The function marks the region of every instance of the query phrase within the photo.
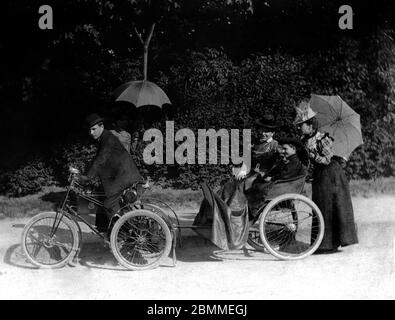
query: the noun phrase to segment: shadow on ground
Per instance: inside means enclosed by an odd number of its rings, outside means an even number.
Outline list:
[[[104,244],[97,236],[85,233],[84,232],[83,237],[86,241],[83,241],[83,243],[79,257],[79,263],[84,266],[92,268],[122,270],[127,270],[119,265],[109,246]],[[213,252],[218,249],[208,241],[197,236],[193,237],[187,237],[182,240],[182,245],[180,248],[177,244],[176,251],[176,260],[182,262],[201,262],[214,261],[218,262],[218,259],[213,258]],[[165,259],[159,267],[172,267],[172,263]],[[171,250],[169,258],[172,259],[172,251]]]
[[[12,266],[25,269],[36,269],[36,267],[29,263],[23,253],[21,244],[15,244],[10,247],[7,250],[5,254],[3,259],[4,263],[5,263]]]
[[[127,270],[120,265],[119,265],[112,252],[109,246],[104,243],[101,239],[96,236],[84,233],[83,238],[90,237],[90,238],[94,237],[97,239],[95,240],[86,241],[82,243],[81,250],[79,256],[79,264],[86,267],[91,268],[99,269],[118,270]]]
[[[15,228],[19,228],[23,229],[25,226],[25,224],[23,223],[15,223],[17,224],[13,224],[12,227]]]
[[[218,259],[213,258],[213,252],[219,249],[209,241],[203,238],[196,235],[197,236],[190,236],[179,239],[176,249],[176,256],[178,261],[187,262],[202,262],[213,261],[218,262]]]
[[[183,236],[178,239],[176,249],[176,260],[180,262],[219,262],[223,260],[271,260],[274,258],[269,255],[249,249],[224,251],[212,244],[209,240],[190,232],[188,236]],[[114,270],[128,270],[121,266],[114,256],[109,245],[105,244],[98,236],[89,232],[82,232],[82,241],[78,258],[78,263],[72,266],[78,265],[91,268]],[[27,259],[24,255],[22,249],[21,244],[13,244],[6,252],[3,259],[4,263],[15,267],[27,269],[37,269]],[[160,267],[171,267],[172,263],[165,259]],[[25,224],[14,224],[13,228],[23,228]],[[174,258],[171,251],[169,257],[170,259]]]

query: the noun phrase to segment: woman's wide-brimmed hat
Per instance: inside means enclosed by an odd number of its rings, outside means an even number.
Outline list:
[[[265,129],[272,131],[275,129],[279,128],[282,126],[277,124],[276,123],[273,116],[265,116],[265,117],[255,120],[255,124],[259,126],[260,128]]]
[[[89,114],[86,118],[87,123],[89,127],[90,128],[95,125],[99,123],[104,121],[104,118],[95,113],[91,113],[93,114]]]
[[[317,113],[312,110],[309,102],[305,101],[302,101],[299,105],[298,107],[295,107],[296,113],[297,113],[294,122],[295,125],[300,124],[311,119],[311,118],[315,117]]]

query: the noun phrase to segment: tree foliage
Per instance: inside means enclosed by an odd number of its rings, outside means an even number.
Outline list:
[[[305,0],[262,1],[254,0],[159,0],[133,0],[123,1],[99,0],[53,1],[48,3],[54,8],[54,30],[42,31],[37,28],[39,0],[4,1],[4,18],[1,22],[4,35],[0,39],[0,47],[5,55],[0,76],[0,92],[2,111],[0,130],[4,148],[0,162],[4,174],[21,176],[22,171],[33,172],[31,159],[37,156],[38,162],[45,165],[52,180],[62,181],[67,165],[75,161],[80,162],[91,155],[92,149],[83,143],[74,148],[66,147],[84,139],[86,135],[83,119],[90,112],[98,112],[109,118],[127,110],[115,111],[111,92],[119,85],[127,81],[143,79],[142,47],[135,30],[145,35],[154,21],[157,25],[150,46],[148,58],[148,79],[159,85],[169,95],[172,105],[170,112],[153,117],[131,108],[127,111],[134,120],[143,118],[143,124],[132,123],[130,129],[143,131],[151,127],[164,128],[164,119],[173,119],[177,128],[222,128],[251,128],[254,138],[257,131],[253,120],[270,112],[289,128],[279,135],[295,133],[292,124],[295,103],[312,94],[338,94],[361,115],[364,145],[354,152],[347,168],[348,174],[355,179],[394,175],[395,60],[392,11],[394,2],[381,0],[373,7],[354,0],[349,3],[354,9],[355,30],[341,31],[337,25],[339,7],[343,1]],[[171,165],[146,166],[140,158],[145,145],[141,140],[134,156],[142,170],[163,185],[196,186],[205,177],[218,182],[228,177],[228,166],[200,165],[183,166]],[[4,32],[13,24],[12,32]]]

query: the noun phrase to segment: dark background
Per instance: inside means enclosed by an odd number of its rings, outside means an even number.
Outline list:
[[[20,185],[15,188],[10,181],[21,179],[21,171],[28,165],[27,176],[37,169],[36,161],[41,169],[50,168],[51,180],[58,181],[64,173],[63,169],[73,158],[72,146],[81,142],[81,149],[91,156],[84,119],[89,112],[98,112],[110,119],[126,112],[131,119],[130,131],[136,130],[135,120],[144,119],[145,127],[163,127],[165,119],[175,119],[177,128],[252,128],[252,119],[270,113],[289,124],[294,115],[293,106],[311,93],[341,95],[361,116],[366,143],[351,158],[348,173],[355,178],[366,178],[394,175],[394,161],[393,126],[395,93],[393,40],[395,3],[389,0],[364,1],[284,0],[252,1],[202,1],[198,0],[176,1],[109,1],[101,0],[47,1],[54,13],[54,30],[42,30],[38,27],[40,0],[4,0],[2,4],[0,50],[2,54],[0,80],[0,129],[1,145],[0,164],[4,194],[12,188],[14,194],[24,194]],[[142,47],[134,31],[134,26],[145,35],[153,21],[157,23],[149,50],[148,79],[158,84],[169,96],[173,106],[165,113],[158,111],[154,118],[123,104],[117,110],[110,92],[126,81],[142,79]],[[181,186],[193,184],[210,169],[197,167],[172,168],[163,166],[149,169],[159,182],[180,180],[185,181]],[[352,5],[354,13],[354,30],[339,30],[339,7],[344,4]],[[225,169],[211,168],[222,175]],[[139,166],[145,167],[138,159]],[[83,158],[83,153],[75,156]]]

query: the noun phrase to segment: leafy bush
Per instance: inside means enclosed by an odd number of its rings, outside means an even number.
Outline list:
[[[395,152],[395,141],[393,137],[395,136],[395,127],[387,120],[379,120],[370,124],[367,129],[364,130],[365,136],[364,144],[353,153],[347,167],[347,172],[350,177],[354,179],[362,178],[365,179],[375,179],[379,177],[386,177],[393,176],[395,172],[395,160],[394,156]]]
[[[36,158],[25,165],[11,172],[4,172],[0,174],[0,192],[9,196],[18,197],[37,192],[42,190],[43,187],[51,185],[55,183],[53,175],[53,170],[40,158]]]
[[[309,98],[310,93],[341,96],[361,117],[364,145],[353,152],[346,169],[348,176],[354,179],[394,176],[395,166],[395,141],[395,51],[390,35],[384,31],[363,42],[346,38],[330,49],[299,55],[280,52],[250,55],[239,62],[232,60],[222,48],[210,48],[182,54],[163,70],[159,66],[151,80],[159,85],[170,96],[175,111],[172,119],[175,123],[175,131],[184,128],[192,129],[196,134],[196,129],[217,129],[247,128],[252,130],[253,144],[259,132],[253,121],[267,114],[273,114],[276,120],[286,125],[277,136],[297,134],[292,122],[295,115],[294,106],[303,98]],[[140,140],[133,156],[143,176],[149,176],[162,187],[191,188],[196,189],[204,179],[215,185],[229,178],[229,169],[227,165],[145,165],[142,156],[146,143],[141,140],[145,130],[151,127],[160,129],[165,134],[165,122],[162,117],[139,129]],[[89,73],[83,82],[90,83],[92,93],[108,94],[112,84],[139,77],[140,62],[111,58],[108,68],[96,68],[97,72]],[[84,171],[95,153],[95,146],[78,141],[75,145],[62,147],[54,153],[50,163],[56,180],[64,184],[70,164]],[[13,185],[14,194],[23,194],[37,190],[38,186],[31,187],[32,182],[25,186],[22,182],[36,176],[38,169],[30,163],[23,169],[8,174],[2,173],[2,178],[7,180],[3,187]],[[21,183],[12,175],[21,175]],[[45,183],[39,178],[38,185]]]
[[[388,64],[388,57],[394,57],[393,47],[388,47],[384,39],[381,47],[385,52],[385,57],[374,66],[371,61],[366,61],[366,49],[359,42],[344,40],[339,43],[338,48],[307,55],[295,56],[287,54],[254,55],[237,64],[231,61],[222,49],[206,49],[201,52],[192,52],[184,61],[186,63],[173,67],[163,83],[175,92],[173,98],[180,107],[175,117],[175,131],[181,128],[189,128],[193,130],[200,128],[228,129],[235,128],[251,128],[254,139],[258,131],[254,124],[254,120],[269,113],[286,126],[277,136],[298,134],[292,124],[295,112],[293,107],[303,98],[309,98],[310,93],[329,95],[339,95],[355,110],[361,115],[362,131],[365,144],[353,152],[346,169],[348,176],[354,179],[362,178],[367,179],[382,176],[394,175],[395,166],[394,151],[394,127],[395,77],[395,64]],[[148,174],[163,187],[168,186],[197,188],[200,182],[206,179],[218,183],[229,177],[228,167],[219,165],[157,165],[147,166],[140,160],[145,145],[141,142],[136,159],[140,167],[146,167]],[[153,125],[164,132],[164,121]],[[379,95],[371,93],[381,87]]]

